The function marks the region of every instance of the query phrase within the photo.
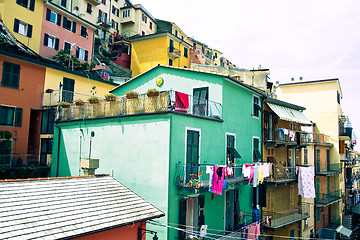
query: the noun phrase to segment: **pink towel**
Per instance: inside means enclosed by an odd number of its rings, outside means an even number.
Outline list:
[[[248,184],[250,185],[252,177],[253,179],[254,177],[254,168],[252,167],[250,168],[250,172],[249,183]]]
[[[186,112],[189,107],[189,98],[188,94],[183,93],[175,91],[175,111]]]
[[[212,192],[219,195],[222,195],[223,183],[224,182],[225,168],[223,167],[214,166],[213,183],[212,188]]]

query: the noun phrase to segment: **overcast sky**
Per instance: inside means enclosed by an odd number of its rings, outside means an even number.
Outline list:
[[[281,83],[288,82],[293,77],[298,80],[301,75],[304,80],[316,80],[334,78],[339,78],[343,94],[342,104],[343,112],[349,116],[356,134],[360,139],[360,113],[359,109],[360,89],[360,0],[303,0],[299,1],[277,0],[185,0],[178,1],[160,0],[141,0],[137,2],[132,3],[140,3],[156,18],[174,22],[189,36],[207,44],[211,47],[223,52],[224,56],[240,68],[252,69],[265,68],[270,69],[270,79],[274,84],[277,80]],[[360,152],[360,142],[355,149]]]

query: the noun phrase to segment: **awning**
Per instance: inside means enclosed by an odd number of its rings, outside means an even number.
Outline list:
[[[348,237],[350,237],[350,236],[352,233],[353,232],[349,229],[341,225],[336,229],[336,232],[340,233]]]
[[[310,120],[308,120],[304,114],[298,110],[286,107],[271,103],[267,102],[268,106],[274,111],[279,118],[283,120],[295,122],[303,124],[312,124]]]

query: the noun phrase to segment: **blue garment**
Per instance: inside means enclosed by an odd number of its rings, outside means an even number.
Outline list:
[[[253,217],[253,222],[257,222],[260,221],[260,210],[258,209],[253,209],[252,216],[253,214],[252,219]]]
[[[284,129],[280,128],[279,131],[279,136],[281,140],[285,140],[285,136]]]

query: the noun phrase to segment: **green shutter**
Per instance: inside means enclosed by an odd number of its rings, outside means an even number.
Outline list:
[[[23,109],[21,108],[16,108],[15,111],[15,121],[14,125],[17,126],[21,126],[22,124]]]

